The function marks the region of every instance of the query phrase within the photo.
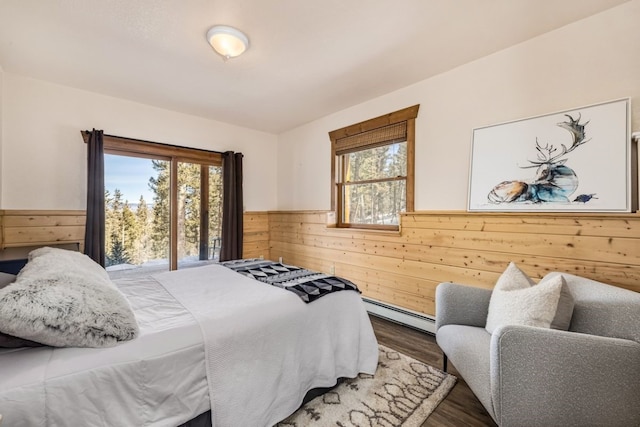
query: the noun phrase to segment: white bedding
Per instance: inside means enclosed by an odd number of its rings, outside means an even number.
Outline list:
[[[130,301],[140,328],[139,338],[108,348],[59,348],[43,347],[27,349],[0,349],[0,412],[3,416],[3,426],[161,426],[174,427],[209,409],[209,398],[203,357],[204,353],[200,329],[193,316],[160,285],[153,279],[120,279],[117,284]]]
[[[301,402],[306,392],[312,388],[333,386],[339,377],[354,377],[361,372],[374,374],[377,366],[378,350],[377,342],[359,294],[353,291],[341,291],[326,295],[307,305],[294,293],[254,280],[218,265],[154,275],[199,321],[204,334],[212,412],[213,427],[250,426],[271,426],[294,412]]]
[[[115,282],[131,302],[140,326],[140,337],[107,349],[65,348],[0,349],[0,412],[3,416],[3,426],[176,426],[213,407],[212,418],[215,426],[270,426],[296,410],[307,390],[316,387],[333,385],[339,376],[353,377],[360,372],[374,373],[377,362],[377,343],[359,295],[351,291],[344,291],[325,296],[310,304],[305,304],[293,293],[254,281],[218,265],[202,267],[157,275],[152,279],[122,279]]]

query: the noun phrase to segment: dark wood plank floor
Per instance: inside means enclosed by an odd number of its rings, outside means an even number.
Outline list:
[[[497,426],[495,423],[458,373],[453,365],[448,363],[448,372],[457,377],[458,381],[450,393],[421,427]],[[442,369],[442,353],[435,341],[434,336],[387,320],[370,314],[371,321],[379,344],[384,345],[432,366]]]

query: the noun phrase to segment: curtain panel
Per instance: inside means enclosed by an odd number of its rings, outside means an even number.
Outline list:
[[[222,154],[223,168],[223,202],[222,237],[220,257],[220,261],[225,261],[242,258],[243,250],[243,191],[242,187],[243,177],[242,164],[243,154],[228,151]]]
[[[105,219],[104,180],[104,152],[103,131],[94,129],[83,133],[87,144],[87,161],[87,195],[86,222],[84,248],[85,254],[102,266],[105,267],[105,234],[104,223]]]

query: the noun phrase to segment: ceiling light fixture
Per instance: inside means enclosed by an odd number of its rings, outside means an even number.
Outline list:
[[[245,34],[233,27],[220,25],[216,25],[209,29],[206,35],[207,40],[214,50],[226,60],[236,57],[240,55],[249,48],[249,39]]]

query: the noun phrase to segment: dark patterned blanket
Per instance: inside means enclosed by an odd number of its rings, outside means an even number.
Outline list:
[[[272,261],[259,259],[240,259],[219,263],[222,265],[246,276],[262,282],[288,290],[299,296],[304,302],[309,303],[329,293],[345,290],[352,290],[360,292],[356,285],[346,279]]]

